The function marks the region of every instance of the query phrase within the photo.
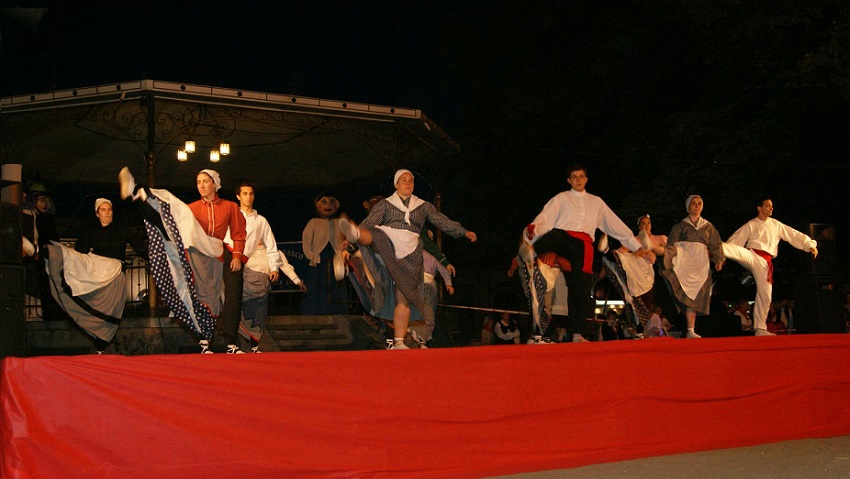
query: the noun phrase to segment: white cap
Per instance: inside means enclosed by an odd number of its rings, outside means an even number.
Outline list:
[[[394,182],[393,185],[395,185],[398,183],[399,179],[404,173],[408,173],[412,176],[413,176],[412,172],[406,169],[399,169],[395,174],[394,178]]]
[[[217,171],[210,169],[204,169],[199,173],[205,173],[210,176],[213,180],[215,184],[215,191],[217,192],[221,187],[221,182],[219,173]]]
[[[95,201],[94,207],[96,214],[100,206],[104,203],[108,203],[111,207],[112,206],[112,202],[108,199],[104,198],[99,198]]]

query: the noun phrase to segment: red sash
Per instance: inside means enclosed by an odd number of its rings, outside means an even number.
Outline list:
[[[762,250],[756,249],[752,249],[753,252],[762,258],[767,262],[768,270],[767,275],[767,279],[768,283],[773,284],[773,270],[774,270],[772,262],[772,256],[768,253]]]
[[[583,232],[570,231],[566,231],[567,234],[584,242],[584,254],[582,272],[589,274],[593,273],[592,269],[594,252],[593,247],[593,239],[587,234]]]

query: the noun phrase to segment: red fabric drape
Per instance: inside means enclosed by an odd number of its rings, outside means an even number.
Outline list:
[[[561,468],[659,455],[760,444],[794,439],[850,435],[850,334],[686,340],[654,339],[600,343],[511,346],[397,351],[270,353],[259,355],[179,355],[6,358],[2,363],[0,448],[3,478],[112,477],[120,478],[345,477],[476,477]]]

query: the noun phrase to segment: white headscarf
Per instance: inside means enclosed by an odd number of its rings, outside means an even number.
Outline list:
[[[404,173],[408,173],[412,176],[413,176],[412,172],[406,169],[400,169],[395,173],[393,185],[395,186],[398,182],[400,178]]]
[[[690,202],[695,198],[700,198],[701,200],[701,196],[699,195],[694,194],[689,196],[688,196],[686,200],[686,212],[690,212],[689,211]]]
[[[209,175],[213,180],[215,184],[215,191],[217,192],[221,187],[221,182],[219,173],[214,170],[208,169],[204,169],[199,173],[205,173]]]
[[[100,205],[104,203],[109,203],[111,207],[112,206],[112,202],[108,199],[103,198],[99,198],[95,200],[94,209],[97,214]]]

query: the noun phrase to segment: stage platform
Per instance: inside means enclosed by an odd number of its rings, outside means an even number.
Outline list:
[[[850,435],[850,335],[815,335],[618,341],[596,343],[475,347],[401,351],[346,351],[278,352],[255,355],[187,354],[47,356],[3,359],[0,379],[2,478],[203,478],[266,477],[472,478],[552,470],[656,456],[750,446],[810,438]]]
[[[378,337],[376,330],[361,315],[329,315],[319,316],[276,315],[267,317],[266,324],[267,333],[262,336],[260,347],[265,352],[332,350],[355,350],[383,348],[385,344],[383,337]],[[199,349],[197,336],[178,320],[167,317],[149,318],[124,318],[115,337],[106,350],[108,354],[135,355],[197,353]],[[71,321],[26,321],[26,356],[91,354],[95,352],[92,339]],[[243,340],[242,348],[248,348],[247,342]]]

